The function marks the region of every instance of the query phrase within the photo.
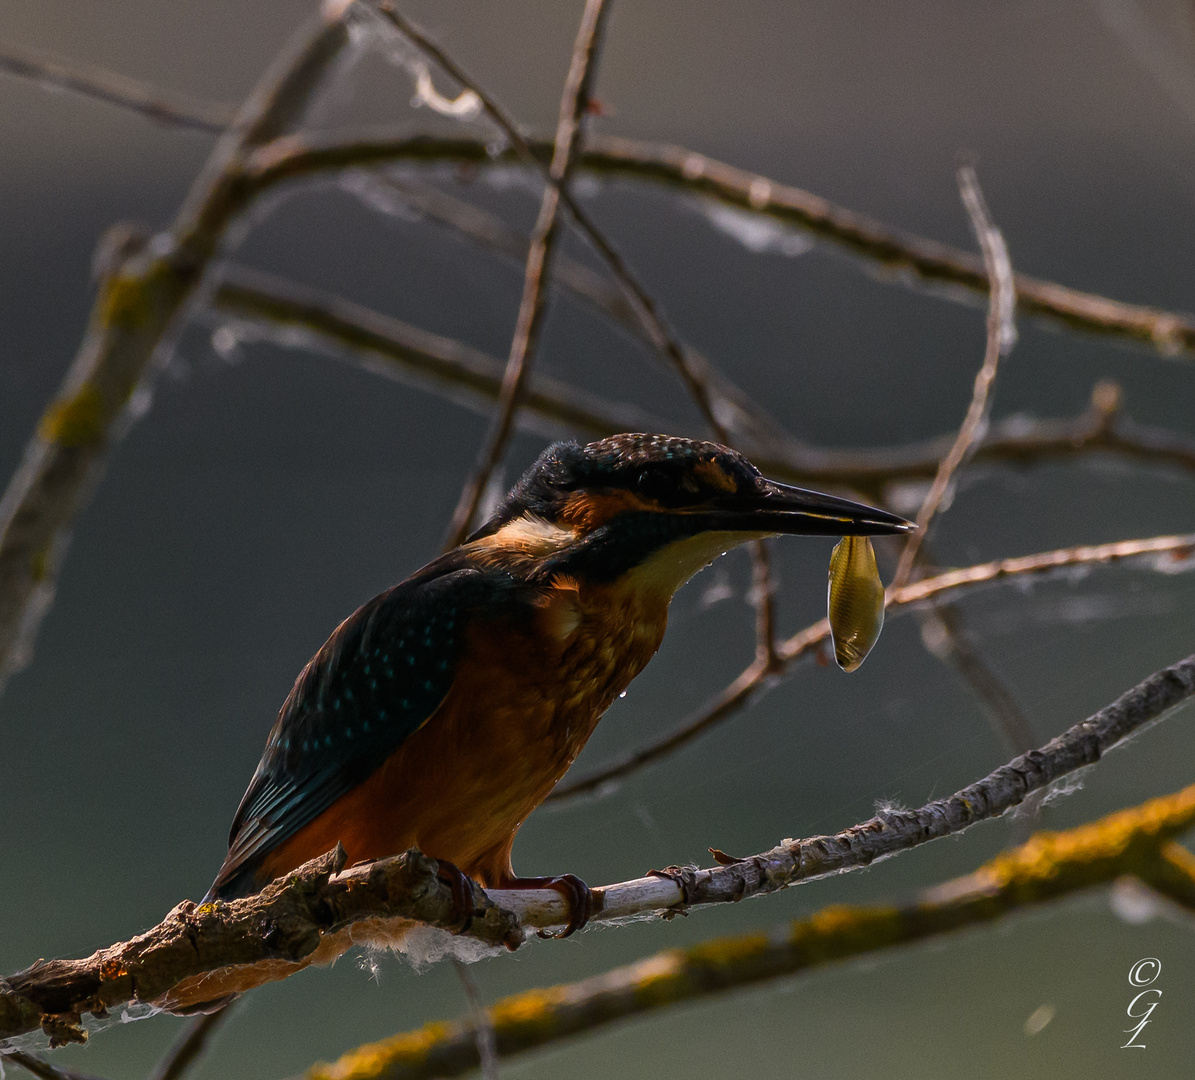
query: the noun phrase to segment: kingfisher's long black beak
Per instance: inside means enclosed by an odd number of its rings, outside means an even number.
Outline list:
[[[724,497],[702,514],[708,518],[710,529],[807,535],[877,535],[907,533],[915,529],[915,524],[895,514],[853,501],[766,480],[764,493],[737,494]]]

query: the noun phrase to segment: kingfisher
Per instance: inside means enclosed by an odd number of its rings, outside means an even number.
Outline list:
[[[584,445],[559,441],[546,449],[482,526],[459,545],[362,606],[339,626],[299,675],[268,736],[265,750],[232,822],[228,854],[204,901],[242,897],[341,844],[352,863],[418,849],[437,860],[454,887],[471,877],[489,889],[549,888],[566,897],[570,917],[560,937],[574,932],[593,912],[593,895],[576,876],[520,877],[512,870],[511,849],[520,825],[567,771],[609,706],[645,667],[662,642],[672,595],[695,573],[737,544],[780,534],[862,536],[907,532],[913,524],[881,509],[767,480],[743,455],[715,443],[651,434],[621,434]]]

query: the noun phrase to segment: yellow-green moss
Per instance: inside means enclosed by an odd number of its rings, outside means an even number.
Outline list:
[[[904,927],[900,910],[892,906],[856,907],[845,905],[833,905],[816,912],[808,918],[794,922],[791,926],[789,941],[791,945],[804,951],[811,960],[827,960],[880,947],[903,939]]]
[[[555,1012],[564,999],[561,987],[550,987],[525,992],[498,1002],[490,1009],[490,1018],[496,1032],[518,1029],[523,1036],[532,1031],[552,1030],[555,1026]]]
[[[721,969],[733,967],[755,958],[768,950],[769,942],[767,936],[761,933],[713,939],[684,950],[684,957],[687,964],[694,966]]]
[[[48,574],[49,554],[49,547],[39,549],[30,559],[29,567],[31,576],[35,583],[39,583],[45,580]]]
[[[110,279],[106,282],[100,308],[100,318],[103,324],[108,327],[133,330],[146,325],[152,316],[152,304],[148,288],[149,282],[140,276],[120,275]]]
[[[101,442],[106,431],[107,411],[102,397],[92,384],[85,384],[71,397],[53,402],[43,415],[39,427],[39,434],[44,440],[66,447],[77,447]]]
[[[1095,822],[1063,832],[1038,832],[1020,847],[1001,854],[981,867],[976,873],[987,879],[995,889],[1016,885],[1026,886],[1053,878],[1064,872],[1071,873],[1106,862],[1123,859],[1131,846],[1151,856],[1158,843],[1195,820],[1195,784],[1183,790],[1110,815]]]
[[[670,950],[640,962],[635,966],[634,999],[639,1006],[644,1008],[666,1004],[677,999],[680,987],[685,983],[684,953],[680,950]]]
[[[424,1061],[431,1052],[446,1042],[453,1033],[453,1026],[440,1022],[430,1022],[415,1031],[378,1042],[367,1044],[331,1063],[317,1063],[307,1073],[308,1080],[352,1080],[376,1077],[391,1069],[404,1066],[412,1066]]]

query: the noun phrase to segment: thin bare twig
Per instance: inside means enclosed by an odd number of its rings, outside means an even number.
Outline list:
[[[178,318],[198,289],[205,267],[219,247],[225,226],[253,194],[243,183],[242,166],[249,153],[288,130],[302,115],[347,41],[342,1],[325,5],[280,54],[239,112],[231,130],[220,139],[168,233],[130,253],[104,277],[83,341],[56,400],[48,406],[0,503],[0,680],[26,659],[41,616],[47,611],[73,520],[85,502],[113,444],[133,415],[128,407],[137,387],[152,373],[152,361],[161,344],[176,330]]]
[[[529,237],[510,228],[495,215],[437,189],[384,176],[354,175],[349,188],[371,205],[388,207],[398,201],[404,208],[483,247],[525,263],[529,248]],[[689,363],[711,390],[720,421],[738,449],[753,456],[778,456],[793,439],[782,428],[778,421],[695,349],[685,345]],[[637,311],[629,303],[624,291],[585,265],[558,251],[553,261],[553,281],[626,330],[653,349],[656,344]]]
[[[953,670],[969,691],[1008,751],[1015,754],[1028,752],[1034,745],[1034,735],[1028,719],[1011,691],[980,653],[967,629],[962,611],[955,603],[931,602],[915,608],[920,624],[922,642],[929,652]],[[1037,792],[1026,799],[1014,821],[1012,834],[1017,842],[1025,841],[1036,826],[1044,806],[1044,792]]]
[[[453,964],[463,988],[472,1018],[473,1043],[483,1080],[498,1080],[498,1058],[496,1049],[494,1029],[476,983],[466,964],[454,956]]]
[[[574,199],[569,191],[552,177],[546,154],[541,158],[515,122],[489,94],[425,34],[402,16],[391,0],[376,0],[375,7],[391,24],[464,87],[476,94],[485,111],[509,140],[516,154],[541,173],[558,194],[577,226],[607,265],[632,306],[640,315],[646,331],[658,350],[676,371],[717,439],[725,444],[730,442],[725,426],[717,414],[712,390],[699,367],[692,362],[687,350],[667,325],[659,306],[639,282],[622,256]]]
[[[898,609],[965,588],[1027,574],[1045,573],[1071,566],[1098,565],[1125,559],[1148,557],[1186,561],[1195,553],[1195,533],[1060,549],[1038,554],[988,562],[959,570],[947,571],[886,593],[886,612],[900,614]],[[756,659],[700,712],[666,736],[592,774],[560,784],[544,801],[559,801],[585,794],[601,794],[626,776],[670,754],[731,717],[769,684],[770,671]],[[777,646],[778,670],[782,670],[800,658],[810,654],[830,638],[829,622],[822,618]]]
[[[954,667],[976,696],[1014,754],[1031,748],[1032,739],[1027,720],[1016,701],[969,643],[965,634],[957,630],[958,614],[956,608],[930,607],[921,612],[924,638],[934,654]],[[756,563],[756,580],[753,595],[758,613],[756,620],[756,659],[774,654],[773,633],[772,590],[762,583],[768,580],[767,569],[761,577]],[[626,764],[636,768],[687,742],[723,717],[721,709],[702,717],[698,726],[686,725],[681,737],[637,755]],[[1120,392],[1106,383],[1101,383],[1093,396],[1097,430],[1107,430],[1120,406]],[[595,436],[610,434],[618,430],[665,430],[668,423],[659,421],[646,424],[608,421],[602,428],[599,414],[591,411],[582,417],[582,431]],[[1069,449],[1084,441],[1073,436],[1061,436],[1061,443]],[[497,361],[477,356],[493,373],[498,367]],[[494,397],[498,381],[496,374],[490,376],[490,398]],[[534,392],[527,405],[533,412],[540,403]],[[792,475],[773,464],[768,467],[779,475]],[[1011,442],[998,442],[994,445],[1011,451]],[[277,307],[266,306],[266,311],[278,318]],[[371,324],[382,319],[371,313],[367,314]],[[385,346],[386,338],[370,338],[376,347],[380,339]],[[456,359],[450,351],[445,361],[451,363]],[[730,700],[739,700],[738,694],[730,693]],[[360,346],[360,331],[354,330],[357,340]],[[875,454],[882,457],[886,452],[877,449]],[[391,338],[395,337],[393,327],[388,327]],[[477,372],[475,363],[467,372]],[[219,303],[224,298],[221,292],[216,298]],[[423,334],[406,329],[406,336],[416,333]],[[553,416],[560,416],[559,410],[553,410]],[[809,479],[801,474],[794,479]],[[766,605],[759,607],[759,600],[764,600]],[[601,780],[613,779],[603,774]],[[562,384],[560,391],[569,392]]]
[[[533,361],[544,314],[553,257],[559,231],[558,211],[574,167],[582,136],[582,120],[588,107],[598,51],[608,10],[605,0],[586,0],[562,97],[548,183],[544,189],[539,214],[533,230],[526,264],[523,292],[494,420],[473,470],[463,488],[447,531],[446,548],[456,547],[468,533],[491,475],[502,457],[513,429],[514,419]]]
[[[1149,568],[1168,572],[1181,568],[1195,553],[1195,533],[1190,533],[1066,548],[1031,555],[995,560],[965,568],[947,571],[897,589],[889,589],[886,603],[890,607],[897,607],[933,598],[963,587],[975,586],[1026,574],[1045,573],[1074,566],[1106,564],[1127,559],[1150,558]],[[793,656],[792,649],[781,649],[786,656]]]
[[[971,692],[1010,753],[1025,753],[1035,745],[1035,739],[1027,719],[1014,697],[982,657],[967,627],[965,616],[958,604],[945,599],[916,606],[915,610],[920,626],[922,643],[929,653],[954,670]],[[922,547],[921,576],[928,577],[940,571],[927,542]]]
[[[889,277],[989,292],[983,264],[968,252],[896,230],[802,190],[730,166],[680,146],[644,143],[622,137],[598,138],[580,167],[687,189],[743,210],[796,226],[892,271]],[[98,98],[163,122],[187,125],[209,131],[223,130],[235,115],[231,108],[147,86],[121,74],[7,45],[0,55],[0,69]],[[1017,274],[1018,305],[1026,314],[1060,320],[1071,327],[1131,338],[1169,355],[1195,351],[1195,319],[1153,308],[1122,303],[1050,282]],[[357,143],[357,152],[344,153],[342,167],[393,159],[394,143]],[[477,164],[486,164],[486,147],[476,142],[462,155],[458,140],[443,142],[443,159],[466,159]],[[424,140],[419,157],[436,157],[432,140]],[[545,157],[542,144],[531,144],[536,152]]]
[[[211,299],[215,307],[262,326],[275,325],[317,335],[338,353],[352,359],[363,357],[366,368],[441,394],[463,406],[487,413],[497,396],[503,370],[501,362],[466,345],[414,327],[328,293],[257,271],[227,266]],[[974,461],[1020,465],[1106,452],[1147,463],[1195,472],[1195,440],[1176,432],[1146,427],[1122,415],[1119,387],[1103,381],[1094,389],[1092,409],[1073,418],[1039,420],[1018,416],[993,424],[976,449]],[[863,450],[825,450],[773,435],[766,438],[771,449],[750,453],[763,472],[788,482],[842,487],[881,497],[887,484],[932,477],[953,438],[948,435],[925,443]],[[521,423],[530,415],[546,422],[533,430],[556,432],[563,430],[594,438],[631,430],[685,432],[685,425],[535,374],[519,415]],[[243,324],[233,324],[233,333],[250,333]],[[283,334],[283,343],[296,344],[296,338]]]
[[[1036,419],[1017,414],[990,425],[973,449],[971,461],[1027,465],[1045,460],[1060,460],[1106,452],[1157,465],[1195,471],[1195,440],[1185,434],[1143,425],[1122,414],[1122,395],[1118,384],[1103,379],[1093,387],[1090,409],[1071,419]],[[839,482],[879,497],[890,482],[932,477],[953,441],[951,436],[943,436],[929,442],[897,448],[872,451],[831,451],[829,457],[803,457],[809,467],[819,462],[827,467],[818,478],[827,484],[836,476]]]
[[[914,612],[919,624],[921,642],[929,653],[953,671],[975,699],[981,711],[1009,752],[1015,754],[1024,753],[1033,748],[1034,740],[1028,721],[1012,693],[982,656],[967,628],[965,615],[959,605],[947,599],[917,605]],[[1040,806],[1032,795],[1016,818],[1013,835],[1018,841],[1025,840],[1036,823]],[[935,571],[930,544],[922,545],[919,567],[922,576],[931,576]]]
[[[530,236],[511,227],[498,215],[432,186],[385,175],[358,174],[349,183],[350,189],[368,204],[388,210],[396,205],[484,249],[500,254],[525,266],[530,250]],[[568,290],[613,321],[637,335],[643,335],[642,325],[620,290],[601,274],[558,251],[553,260],[553,281]]]
[[[484,1023],[494,1034],[503,1059],[599,1029],[613,1022],[860,956],[872,956],[896,947],[993,922],[1009,914],[1111,883],[1127,874],[1153,885],[1165,877],[1168,896],[1177,893],[1190,901],[1195,879],[1189,864],[1192,856],[1171,838],[1195,822],[1195,786],[1061,833],[1038,833],[1026,844],[1001,854],[972,873],[923,890],[912,902],[828,907],[793,922],[746,935],[718,938],[680,949],[670,949],[578,982],[532,989],[498,1001],[487,1010]],[[424,1027],[351,1050],[333,1063],[313,1065],[304,1080],[420,1080],[461,1075],[478,1065],[475,1041],[479,1022],[476,1014],[453,1021],[433,1021]]]
[[[5,44],[0,46],[0,71],[31,80],[40,85],[68,91],[134,111],[158,123],[220,134],[233,122],[235,111],[231,106],[204,101],[184,94],[162,89],[128,76],[77,60],[67,60],[42,51]]]
[[[235,341],[265,338],[320,348],[365,369],[441,395],[459,405],[487,415],[498,398],[504,367],[501,361],[460,342],[431,333],[336,296],[264,272],[237,267],[224,267],[211,301],[217,311],[234,317],[221,323]],[[594,438],[633,430],[664,431],[672,426],[669,420],[633,406],[583,391],[559,380],[533,373],[517,422],[541,434],[579,434]]]
[[[957,471],[974,452],[988,422],[991,394],[1000,359],[1010,351],[1016,337],[1013,274],[1003,236],[993,224],[973,167],[963,165],[958,174],[960,193],[983,253],[987,275],[993,285],[989,298],[984,361],[974,383],[972,401],[949,452],[945,455],[917,516],[918,531],[905,543],[892,583],[896,588],[906,583],[912,575],[919,552],[923,552],[930,522],[942,506]],[[979,654],[963,628],[961,615],[953,605],[929,605],[920,612],[923,640],[930,651],[956,670],[1013,752],[1023,753],[1032,748],[1032,733],[1016,701]]]
[[[992,222],[973,168],[964,165],[957,171],[961,196],[982,249],[988,278],[992,283],[988,309],[986,343],[983,363],[975,379],[972,400],[953,444],[941,462],[939,469],[916,517],[917,530],[911,534],[906,542],[892,582],[898,588],[910,580],[917,557],[931,522],[946,498],[955,474],[969,456],[986,423],[990,407],[990,396],[1001,359],[1015,343],[1015,297],[1011,265],[1002,235]]]
[[[765,541],[756,541],[751,544],[752,575],[751,598],[756,614],[756,662],[771,670],[778,666],[776,643],[775,582],[769,550]]]
[[[932,654],[955,669],[977,699],[1010,752],[1022,754],[1034,746],[1034,737],[1027,718],[1016,700],[983,659],[960,623],[960,614],[957,606],[944,604],[929,604],[919,610],[923,643]]]
[[[228,1016],[234,1005],[230,1003],[195,1017],[188,1022],[184,1031],[150,1073],[149,1080],[178,1080],[203,1054],[216,1030]]]
[[[160,925],[128,943],[117,944],[83,960],[47,961],[0,981],[0,1041],[42,1028],[58,1043],[84,1038],[79,1017],[137,1000],[182,1007],[286,977],[315,961],[329,962],[362,939],[394,944],[414,919],[443,927],[459,926],[459,907],[436,862],[413,852],[338,871],[347,858],[340,848],[269,885],[258,897],[199,907],[184,901]],[[677,867],[595,890],[596,921],[612,921],[739,901],[833,873],[856,868],[1004,814],[1031,794],[1096,761],[1113,746],[1195,695],[1194,654],[1150,676],[1112,703],[1036,750],[1015,759],[953,795],[911,811],[891,810],[836,834],[783,843],[751,857],[708,869]],[[473,922],[460,933],[492,943],[516,944],[529,927],[561,925],[568,917],[568,901],[551,890],[485,890],[473,883]]]
[[[20,1051],[0,1052],[0,1066],[9,1063],[16,1064],[41,1080],[99,1080],[90,1074],[84,1074],[57,1066],[35,1055]]]
[[[599,176],[653,182],[667,188],[706,197],[718,203],[807,232],[884,271],[883,279],[903,284],[922,284],[948,299],[977,294],[987,296],[991,289],[981,256],[898,230],[808,192],[715,160],[683,147],[598,135],[591,137],[577,168]],[[345,140],[295,139],[260,156],[251,183],[265,187],[290,179],[353,168],[398,163],[456,163],[480,170],[507,166],[526,155],[518,143],[505,154],[492,155],[482,139],[419,137]],[[1134,341],[1164,356],[1189,358],[1195,354],[1195,317],[1146,306],[1129,304],[1019,273],[1014,280],[1019,313],[1090,333]],[[551,151],[549,143],[522,140],[541,171]]]
[[[707,376],[712,369],[707,362],[698,363],[666,324],[659,306],[638,281],[618,251],[598,229],[573,198],[567,187],[568,174],[575,166],[571,149],[563,158],[564,166],[558,168],[561,127],[559,128],[551,162],[544,175],[549,187],[545,195],[528,259],[520,327],[531,287],[543,288],[536,266],[536,236],[547,215],[547,226],[554,230],[557,200],[568,209],[574,221],[602,257],[639,316],[650,340],[672,365],[717,439],[727,445],[733,443],[725,418],[733,416],[736,408],[718,397],[716,387]],[[543,172],[545,168],[516,124],[483,88],[467,74],[430,39],[399,14],[391,0],[380,0],[376,6],[380,13],[463,86],[474,93],[489,116],[496,122],[522,157]],[[522,364],[519,360],[509,407],[501,406],[491,443],[461,495],[449,532],[448,547],[464,539],[485,487],[484,479],[492,470],[510,429],[509,415],[516,402]],[[752,546],[751,556],[755,575],[767,577],[766,553],[759,544]],[[534,326],[533,317],[541,310],[542,296],[531,302],[527,325]],[[507,373],[516,364],[517,329]],[[770,623],[772,600],[766,596],[763,609]],[[567,113],[567,94],[561,109],[562,128]],[[581,115],[574,110],[574,128]],[[578,45],[574,53],[574,69],[577,59]]]

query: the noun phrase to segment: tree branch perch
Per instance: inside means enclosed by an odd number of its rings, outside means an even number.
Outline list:
[[[80,1020],[85,1012],[99,1015],[134,1000],[173,1008],[190,1007],[290,975],[313,962],[329,962],[357,942],[392,943],[416,921],[451,930],[458,919],[450,886],[437,877],[438,863],[414,852],[340,871],[345,857],[340,849],[271,884],[256,897],[198,907],[188,900],[177,906],[157,928],[81,960],[41,963],[0,981],[0,1042],[40,1029],[56,1044],[86,1039]],[[770,893],[802,881],[858,867],[1000,815],[1059,778],[1097,761],[1112,746],[1195,695],[1195,654],[1152,675],[1111,704],[1038,749],[1019,757],[957,793],[913,811],[889,811],[840,833],[784,843],[752,857],[709,869],[672,866],[651,876],[597,889],[597,920],[617,920],[678,911]],[[547,890],[502,890],[490,894],[474,883],[475,918],[462,933],[493,946],[516,946],[527,928],[561,925],[567,917],[567,901]]]
[[[681,1003],[906,945],[992,922],[1026,907],[1050,902],[1082,890],[1105,885],[1128,873],[1151,885],[1175,851],[1195,859],[1171,838],[1195,822],[1194,786],[1067,831],[1038,833],[1022,846],[1001,854],[970,874],[923,891],[912,903],[865,906],[835,905],[770,930],[706,941],[688,948],[667,950],[579,982],[530,990],[498,1001],[485,1012],[497,1054],[503,1059]],[[432,1022],[419,1029],[355,1048],[333,1063],[313,1065],[305,1080],[420,1080],[461,1075],[478,1065],[475,1018]]]

